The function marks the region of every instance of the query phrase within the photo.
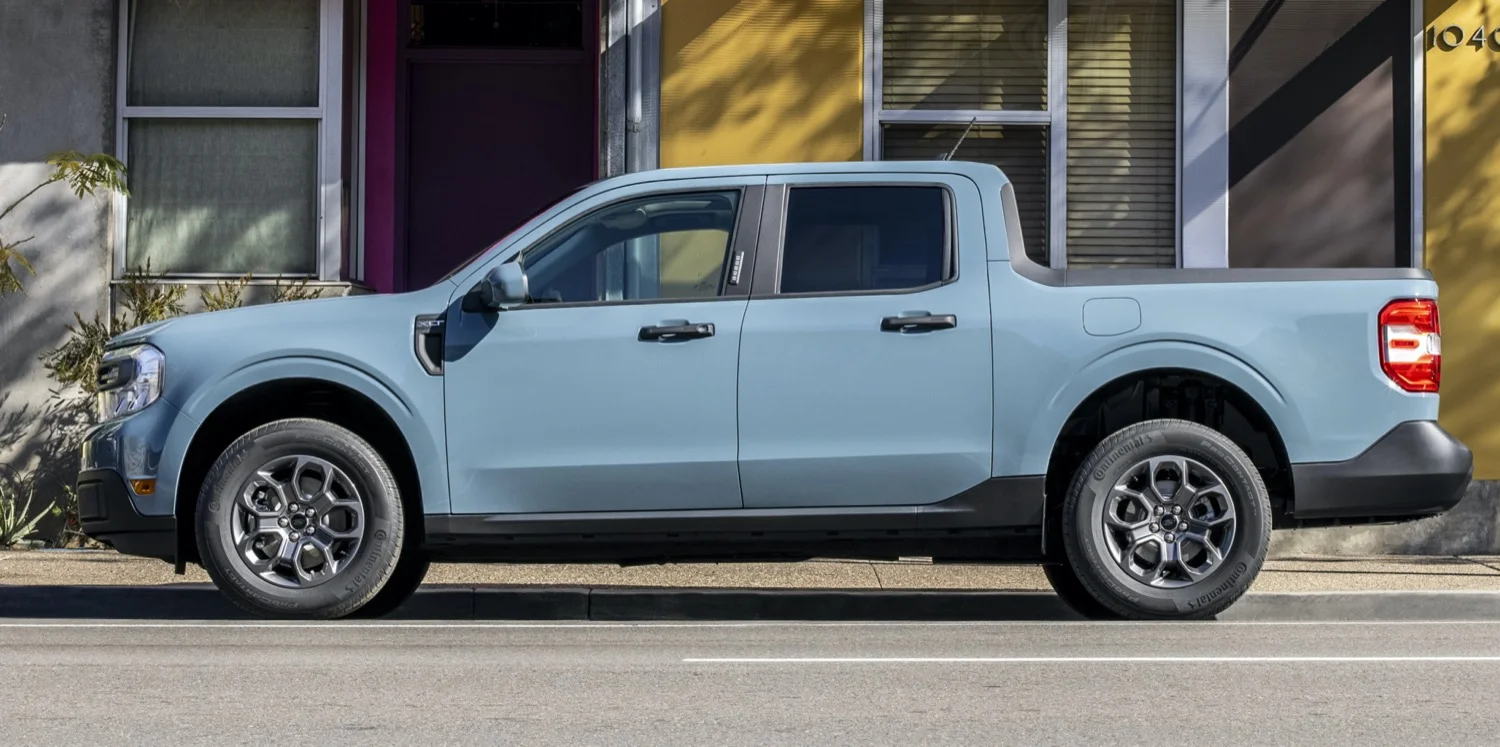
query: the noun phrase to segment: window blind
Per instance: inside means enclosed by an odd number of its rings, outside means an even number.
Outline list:
[[[1177,45],[1175,0],[1074,0],[1069,3],[1068,43],[1067,160],[1068,176],[1066,240],[1070,266],[1173,267],[1176,263],[1176,157]]]
[[[998,166],[1014,184],[1025,246],[1029,257],[1043,265],[1048,265],[1047,214],[1049,198],[1047,128],[1038,126],[974,125],[954,155],[955,160],[989,163]],[[951,151],[965,129],[965,125],[887,125],[883,132],[883,157],[892,160],[933,160]]]
[[[883,107],[894,110],[951,110],[984,109],[1040,110],[1046,107],[1047,77],[1047,0],[886,0],[882,19]]]

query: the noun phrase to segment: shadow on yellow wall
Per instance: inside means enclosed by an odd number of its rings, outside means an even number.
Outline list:
[[[666,0],[662,9],[661,161],[663,167],[724,164],[860,160],[863,154],[863,0]]]
[[[1440,285],[1444,351],[1441,422],[1476,452],[1476,479],[1500,479],[1500,45],[1489,41],[1481,47],[1466,42],[1482,24],[1491,39],[1500,26],[1500,5],[1492,0],[1427,0],[1425,7],[1428,30],[1457,26],[1465,32],[1465,42],[1452,49],[1428,45],[1426,56],[1426,100],[1425,243],[1426,263]]]

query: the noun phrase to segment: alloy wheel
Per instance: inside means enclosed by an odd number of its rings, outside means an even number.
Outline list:
[[[1126,470],[1110,491],[1104,503],[1103,538],[1109,554],[1126,574],[1143,584],[1159,588],[1180,588],[1197,584],[1222,566],[1235,540],[1237,524],[1234,501],[1222,478],[1202,462],[1180,456],[1163,456],[1143,460]]]
[[[365,510],[358,488],[345,472],[325,459],[303,455],[276,458],[262,466],[240,487],[232,514],[232,541],[239,557],[253,573],[273,584],[289,588],[307,588],[328,582],[353,561],[362,546],[365,524]]]

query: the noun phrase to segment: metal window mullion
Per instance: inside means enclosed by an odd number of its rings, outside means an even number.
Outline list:
[[[1182,130],[1179,146],[1181,152],[1182,236],[1181,266],[1185,268],[1222,268],[1228,266],[1229,148],[1229,8],[1223,0],[1183,0],[1182,64],[1183,88],[1180,105]]]
[[[1048,111],[1032,110],[932,110],[912,109],[910,110],[880,110],[877,115],[877,122],[895,124],[967,124],[972,121],[980,125],[1022,125],[1043,126],[1051,124],[1051,115]]]
[[[1049,32],[1048,41],[1048,111],[1050,124],[1049,133],[1049,201],[1047,229],[1049,266],[1060,269],[1067,267],[1067,146],[1068,0],[1049,0],[1048,13]]]
[[[128,131],[126,117],[128,95],[129,43],[134,31],[131,21],[132,4],[127,0],[123,0],[119,5],[119,39],[117,53],[116,104],[116,139],[115,146],[117,158],[129,168]],[[116,192],[111,201],[113,208],[113,264],[110,277],[123,278],[127,260],[126,246],[128,199],[124,194]],[[112,305],[114,299],[110,298],[106,302]]]
[[[881,141],[881,113],[883,105],[883,22],[884,0],[866,0],[864,37],[865,41],[864,58],[865,71],[864,80],[866,88],[864,99],[864,154],[866,160],[882,160]]]
[[[320,44],[319,98],[320,122],[319,127],[318,208],[317,277],[324,281],[339,280],[341,275],[342,185],[341,179],[342,61],[342,0],[322,0]]]
[[[629,0],[628,23],[628,75],[629,95],[627,103],[627,171],[634,172],[657,169],[660,165],[660,67],[661,23],[660,0]]]
[[[1184,42],[1184,4],[1180,2],[1176,4],[1175,57],[1175,71],[1174,130],[1174,212],[1173,219],[1175,266],[1180,269],[1183,265],[1183,190],[1183,120]]]
[[[126,106],[122,105],[123,118],[158,119],[185,119],[196,118],[219,119],[320,119],[324,117],[324,109],[320,107],[203,107],[181,106]]]
[[[1425,28],[1424,3],[1420,0],[1411,0],[1412,81],[1411,186],[1411,228],[1410,263],[1412,267],[1421,268],[1425,267],[1424,188],[1426,150],[1425,145]]]
[[[174,282],[186,282],[209,283],[221,280],[238,280],[245,276],[245,272],[237,271],[233,272],[169,272],[164,276]],[[276,278],[253,277],[249,284],[253,286],[274,285],[279,281],[292,280],[307,280],[311,282],[320,281],[314,273],[277,273]]]
[[[356,88],[353,110],[354,124],[353,136],[355,141],[352,145],[355,152],[350,160],[351,166],[350,183],[351,205],[350,224],[351,236],[351,279],[363,282],[366,276],[365,263],[366,165],[368,117],[366,107],[368,92],[368,8],[366,3],[355,3],[353,7],[358,15],[358,33],[353,36],[357,46],[354,72]]]

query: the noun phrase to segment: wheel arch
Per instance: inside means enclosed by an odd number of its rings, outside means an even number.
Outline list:
[[[195,398],[190,415],[198,425],[189,438],[173,474],[174,512],[176,519],[178,567],[198,560],[194,525],[196,506],[202,482],[214,461],[233,440],[259,425],[290,417],[308,417],[326,420],[351,430],[369,442],[386,461],[399,485],[411,535],[420,541],[424,533],[423,518],[432,502],[446,503],[446,472],[429,468],[424,471],[419,464],[441,464],[429,439],[422,439],[412,412],[392,391],[358,371],[332,364],[310,367],[282,367],[273,375],[244,376],[244,370],[215,389],[217,394]]]
[[[1162,365],[1129,370],[1094,385],[1071,406],[1062,410],[1047,453],[1044,517],[1044,548],[1050,559],[1060,550],[1060,508],[1075,469],[1107,435],[1145,420],[1176,418],[1215,428],[1250,455],[1271,493],[1274,518],[1279,525],[1289,520],[1294,499],[1286,427],[1276,415],[1286,404],[1263,377],[1225,376],[1225,366]]]

